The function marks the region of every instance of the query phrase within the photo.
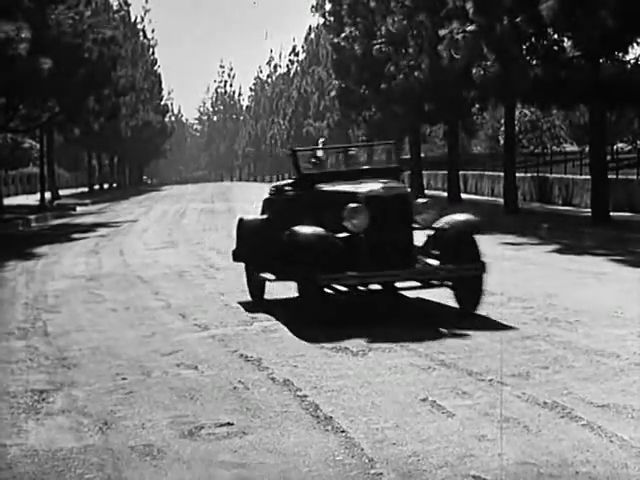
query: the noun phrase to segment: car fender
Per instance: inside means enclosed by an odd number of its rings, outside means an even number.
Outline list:
[[[440,218],[433,223],[431,228],[437,231],[450,233],[453,234],[469,234],[474,235],[481,232],[481,220],[473,214],[467,213],[453,213]]]
[[[260,263],[272,255],[274,239],[271,230],[268,217],[265,215],[247,216],[239,218],[236,225],[236,246],[232,253],[232,258],[234,262],[255,263]]]
[[[424,243],[420,246],[418,250],[421,255],[430,256],[435,255],[438,259],[445,252],[451,251],[459,241],[463,241],[465,237],[472,237],[481,231],[481,223],[479,218],[471,214],[465,213],[457,213],[444,216],[437,220],[431,227],[435,231],[430,235],[428,235]]]
[[[295,265],[321,270],[331,270],[333,266],[339,265],[342,260],[342,256],[344,252],[344,247],[342,243],[334,234],[320,227],[311,225],[298,225],[288,229],[283,235],[284,245],[284,253],[287,261]]]

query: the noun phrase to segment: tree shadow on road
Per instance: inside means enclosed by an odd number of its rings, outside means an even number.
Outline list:
[[[30,260],[42,255],[36,251],[41,246],[65,243],[81,240],[84,236],[108,229],[116,228],[131,222],[127,221],[119,221],[117,222],[58,222],[30,230],[18,231],[0,232],[0,270],[6,262],[13,260]]]
[[[411,298],[401,294],[393,294],[373,292],[353,295],[330,295],[320,304],[314,305],[304,304],[298,297],[281,299],[267,300],[258,304],[253,302],[239,302],[248,313],[265,313],[279,322],[298,338],[309,343],[329,343],[359,338],[371,343],[425,342],[445,339],[466,338],[469,334],[460,331],[501,331],[514,329],[514,327],[499,322],[489,317],[477,314],[466,314],[457,309],[444,304],[420,298]]]
[[[631,217],[619,216],[608,226],[594,226],[591,222],[590,216],[586,213],[571,211],[541,211],[524,208],[518,215],[505,215],[500,204],[466,201],[455,211],[468,211],[480,217],[483,223],[483,234],[502,234],[522,237],[522,241],[504,242],[511,245],[532,245],[551,246],[552,252],[565,255],[586,255],[602,257],[617,263],[640,269],[640,221]]]

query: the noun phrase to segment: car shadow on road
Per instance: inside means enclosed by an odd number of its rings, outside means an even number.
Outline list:
[[[57,222],[29,230],[0,232],[0,270],[6,262],[14,260],[30,260],[42,255],[36,251],[40,247],[47,245],[67,243],[83,239],[85,235],[90,235],[105,230],[119,227],[131,221],[101,222],[70,222]]]
[[[444,304],[420,298],[413,298],[400,294],[390,294],[373,292],[349,296],[333,295],[328,297],[320,304],[311,305],[303,303],[298,297],[268,300],[259,303],[249,302],[239,302],[248,313],[265,313],[279,322],[298,338],[309,343],[330,343],[353,339],[363,339],[369,343],[383,343],[422,342],[450,339],[460,339],[470,336],[465,331],[499,331],[512,330],[516,328],[479,314],[468,314]]]
[[[615,219],[609,226],[594,226],[588,213],[569,211],[540,211],[524,208],[516,215],[505,215],[500,204],[466,201],[455,210],[469,211],[482,219],[483,233],[511,235],[521,238],[517,241],[505,243],[512,245],[537,245],[550,247],[552,252],[564,255],[585,255],[601,257],[626,266],[640,268],[640,222],[631,218],[620,217]]]

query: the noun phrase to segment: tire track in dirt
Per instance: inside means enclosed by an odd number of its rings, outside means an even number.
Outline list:
[[[279,377],[271,367],[267,365],[261,357],[247,354],[237,350],[232,350],[233,354],[246,363],[251,365],[266,376],[269,381],[285,390],[296,400],[300,407],[315,423],[326,431],[339,437],[345,443],[345,448],[352,458],[365,464],[369,470],[368,478],[384,478],[384,473],[379,468],[378,463],[351,434],[341,423],[331,415],[325,412],[319,404],[312,399],[297,385],[290,379],[286,377]]]
[[[69,379],[60,375],[65,371],[64,358],[58,359],[60,352],[55,344],[50,345],[46,320],[49,313],[56,314],[62,313],[49,305],[56,302],[58,280],[63,282],[61,288],[66,289],[70,282],[76,282],[80,288],[77,294],[84,297],[83,301],[96,306],[91,316],[81,309],[74,314],[83,329],[91,330],[91,323],[97,320],[102,305],[107,305],[107,298],[101,293],[112,280],[111,274],[117,272],[125,282],[121,288],[136,288],[145,277],[132,275],[139,270],[126,261],[130,258],[124,252],[124,245],[130,245],[132,231],[128,229],[109,235],[91,235],[73,239],[63,245],[47,245],[42,247],[43,255],[37,256],[32,260],[18,263],[17,279],[23,283],[19,293],[22,301],[17,307],[14,318],[19,320],[20,333],[27,342],[29,336],[36,335],[46,341],[38,341],[37,350],[28,347],[20,350],[27,354],[26,363],[21,360],[9,384],[18,387],[18,398],[13,398],[14,407],[27,408],[35,421],[44,408],[48,410],[47,415],[72,415],[84,425],[82,434],[88,433],[92,441],[100,442],[108,427],[104,419],[96,418],[76,404],[71,411],[58,412],[59,406],[52,404],[61,387],[70,387]],[[31,458],[38,462],[43,455],[48,455],[48,450],[25,450],[27,443],[11,442],[16,468],[24,469]],[[56,376],[50,380],[61,380],[60,385],[23,391],[31,382],[24,370],[37,373],[38,385],[51,382],[41,375],[52,371]],[[64,447],[60,449],[62,459],[58,463],[65,465],[78,460],[72,449]],[[124,208],[134,208],[136,217],[146,216],[156,207],[135,204]],[[122,209],[117,207],[100,218],[106,223],[129,215],[122,215]],[[12,430],[12,436],[25,435],[24,420],[13,419],[19,421]],[[148,222],[137,222],[145,236],[150,226]],[[79,225],[90,223],[93,219],[86,217],[76,220]],[[68,275],[76,270],[82,274]],[[55,366],[60,364],[62,371]],[[84,432],[85,428],[93,432]],[[121,254],[119,258],[118,246]]]
[[[166,296],[161,295],[160,291],[154,288],[152,283],[147,278],[140,274],[139,270],[133,267],[133,264],[128,257],[124,245],[119,245],[118,254],[123,264],[127,269],[128,272],[142,285],[148,290],[153,299],[162,304],[165,310],[169,310],[173,308],[173,304],[168,300]]]
[[[91,296],[102,266],[99,252],[107,240],[103,236],[98,235],[87,238],[72,239],[64,245],[41,246],[42,254],[29,261],[20,264],[21,270],[18,280],[25,283],[16,291],[22,299],[14,321],[19,322],[18,326],[24,330],[24,341],[28,343],[22,348],[27,356],[17,360],[10,384],[18,389],[10,400],[10,408],[24,407],[13,420],[20,428],[11,430],[11,435],[31,435],[30,431],[34,429],[38,432],[51,419],[60,415],[73,417],[72,423],[82,429],[77,433],[86,439],[102,437],[109,428],[109,422],[102,418],[98,418],[81,408],[74,409],[74,413],[60,409],[62,404],[68,405],[69,397],[64,397],[73,383],[69,372],[75,367],[49,334],[49,323],[53,321],[52,328],[57,329],[56,316],[63,312],[56,307],[58,300],[58,282],[71,279],[63,267],[67,264],[83,265],[89,275],[83,278],[86,282],[86,294]],[[74,447],[44,448],[34,448],[28,442],[13,445],[10,468],[15,474],[24,474],[32,469],[40,469],[46,463],[51,463],[60,469],[70,468],[84,461]],[[96,447],[95,457],[112,464],[116,464],[116,456],[105,450]],[[78,221],[79,226],[86,222]]]
[[[376,352],[383,353],[390,353],[396,351],[392,348],[388,347],[377,347],[375,348],[367,345],[361,348],[357,348],[345,345],[334,345],[332,346],[318,345],[318,348],[338,355],[342,355],[354,358],[364,358]]]
[[[162,295],[149,279],[142,274],[142,268],[135,268],[134,264],[135,260],[139,260],[144,257],[142,255],[132,258],[136,252],[131,250],[131,243],[127,243],[120,241],[117,253],[127,272],[133,276],[147,290],[154,300],[162,304],[165,309],[169,310],[173,308],[172,303],[168,300],[166,295]],[[143,247],[143,250],[150,250],[147,238],[162,238],[162,236],[153,236],[153,230],[161,225],[166,226],[164,222],[157,221],[158,217],[163,216],[168,225],[174,225],[166,216],[166,212],[152,204],[146,207],[145,212],[139,217],[144,217],[145,221],[140,223],[133,228],[138,227],[136,232],[129,232],[129,237],[135,236],[138,241],[136,247]],[[170,244],[174,243],[171,238],[167,239]],[[186,210],[186,205],[182,210]],[[169,233],[173,230],[169,228]]]
[[[583,360],[595,366],[605,366],[617,369],[621,362],[630,362],[634,355],[639,355],[640,351],[623,354],[617,351],[588,345],[582,341],[571,341],[577,337],[583,340],[583,336],[579,336],[576,331],[575,321],[568,324],[563,319],[563,315],[559,313],[540,315],[540,304],[532,304],[529,298],[518,295],[508,294],[487,290],[485,296],[493,296],[492,302],[500,301],[499,306],[502,316],[506,318],[510,317],[510,309],[513,308],[514,312],[519,315],[519,328],[523,330],[531,330],[536,333],[525,334],[520,338],[524,341],[531,341],[535,344],[555,348],[549,350],[558,355],[565,355],[570,357],[579,352]],[[567,309],[554,303],[553,309],[562,311]],[[554,334],[548,332],[553,330]],[[541,326],[545,327],[541,331]]]
[[[569,353],[577,352],[581,353],[585,361],[617,368],[620,362],[629,362],[640,355],[640,349],[626,349],[622,351],[611,348],[603,348],[601,338],[594,334],[593,326],[585,326],[584,321],[588,313],[577,308],[568,307],[553,299],[541,302],[539,298],[534,301],[529,297],[506,292],[503,287],[495,291],[487,290],[484,296],[491,297],[490,303],[501,309],[503,316],[508,317],[512,307],[514,313],[519,316],[519,323],[522,330],[531,330],[535,333],[529,335],[525,334],[522,338],[526,340],[536,340],[549,346],[554,346]],[[612,309],[603,314],[611,316],[613,332],[607,332],[613,335],[619,328],[626,329],[628,322],[619,318],[621,311]],[[624,336],[617,334],[617,340],[623,340]],[[633,318],[633,314],[629,314],[628,319]],[[619,345],[619,341],[614,344]]]
[[[534,338],[549,345],[556,346],[562,349],[573,352],[578,352],[586,359],[595,363],[597,362],[611,366],[619,364],[621,362],[627,362],[629,358],[613,351],[605,350],[586,346],[573,342],[548,334],[537,334],[534,336],[525,336],[522,340],[528,340]]]
[[[184,320],[188,316],[170,300],[170,292],[163,291],[163,286],[158,284],[156,280],[145,274],[149,271],[140,262],[145,260],[145,252],[150,251],[158,251],[158,241],[167,255],[162,259],[171,259],[177,257],[181,259],[193,257],[192,251],[181,241],[185,236],[189,238],[193,235],[184,235],[185,215],[189,212],[187,204],[172,205],[168,208],[157,208],[156,204],[147,207],[144,216],[145,220],[138,227],[137,231],[130,232],[129,236],[135,236],[137,242],[121,242],[117,251],[120,258],[127,270],[148,293],[151,298],[163,306],[163,310],[172,311]],[[210,329],[209,327],[196,321],[194,325],[202,331]],[[191,261],[181,261],[183,267],[185,263],[191,266],[198,263]],[[179,272],[175,272],[181,279],[185,280]],[[177,234],[182,228],[183,236]]]
[[[609,412],[616,415],[622,416],[630,420],[640,419],[640,409],[630,405],[611,402],[597,402],[574,392],[568,392],[568,393],[591,407],[601,410]]]
[[[640,455],[640,446],[636,445],[625,437],[602,426],[597,423],[590,420],[579,413],[573,408],[556,400],[543,400],[532,394],[519,391],[517,392],[512,392],[513,395],[526,403],[552,413],[564,420],[566,420],[588,431],[594,435],[612,444],[626,449],[636,455]]]
[[[419,399],[419,401],[425,403],[430,409],[439,414],[449,419],[453,419],[457,415],[443,404],[434,398],[428,395],[426,395]]]
[[[578,413],[575,409],[556,400],[544,400],[529,392],[518,390],[506,382],[481,372],[441,358],[433,354],[429,354],[409,346],[399,347],[426,360],[442,368],[462,374],[478,382],[497,388],[502,388],[509,394],[523,402],[554,415],[562,420],[569,422],[583,429],[593,435],[607,442],[636,456],[640,456],[640,447],[627,438],[597,423]]]
[[[379,468],[375,459],[368,454],[357,440],[333,417],[325,412],[320,405],[303,392],[292,380],[286,377],[279,377],[260,357],[256,357],[231,349],[232,354],[265,375],[269,381],[291,395],[303,412],[325,431],[338,436],[346,451],[353,460],[363,465],[368,472],[367,478],[383,478],[384,474]],[[181,221],[186,211],[186,206],[178,210],[174,209],[170,214],[163,219],[163,227],[167,226],[164,222],[171,226],[165,232],[170,243],[174,245],[176,250],[180,250],[180,256],[185,255],[189,260],[188,265],[197,265],[199,270],[206,268],[205,255],[201,253],[199,249],[190,248],[186,242],[177,242],[179,238],[176,231],[181,228]],[[120,245],[118,251],[123,263],[129,271],[148,292],[152,296],[163,303],[165,310],[175,310],[174,306],[168,301],[154,282],[145,276],[140,270],[135,268],[131,258],[133,252]],[[152,221],[139,235],[141,245],[148,248],[148,238],[156,238]],[[216,326],[190,321],[192,325],[202,331],[211,331]],[[182,234],[179,239],[190,239],[196,236]],[[188,316],[183,313],[177,313],[182,319],[187,320]],[[210,337],[216,339],[222,345],[221,337]],[[275,323],[270,321],[260,323]],[[225,349],[229,351],[228,347],[224,345]]]

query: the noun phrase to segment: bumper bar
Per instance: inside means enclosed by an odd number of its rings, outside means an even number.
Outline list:
[[[392,282],[415,281],[419,282],[438,281],[447,281],[463,277],[471,277],[485,274],[486,269],[484,261],[472,264],[458,265],[440,265],[423,258],[419,258],[419,261],[415,268],[409,269],[372,272],[344,272],[336,274],[327,274],[319,275],[316,279],[320,285],[326,285],[336,284],[341,285],[358,285],[370,283]]]

